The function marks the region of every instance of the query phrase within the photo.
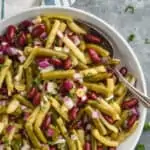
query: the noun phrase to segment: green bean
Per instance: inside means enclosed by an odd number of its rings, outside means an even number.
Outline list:
[[[6,125],[2,122],[0,122],[0,135],[1,135],[5,126]]]
[[[97,150],[97,143],[96,139],[92,136],[91,137],[91,144],[92,150]]]
[[[6,113],[6,107],[4,106],[0,106],[0,114],[2,114]]]
[[[126,96],[128,90],[126,88],[122,95],[116,98],[115,100],[117,104],[121,105],[123,101]]]
[[[77,66],[77,68],[81,70],[88,69],[88,66],[84,64],[81,62],[79,62]]]
[[[42,107],[45,109],[41,109],[38,114],[37,117],[38,115],[38,117],[35,122],[34,129],[35,132],[40,141],[44,143],[47,143],[47,139],[46,138],[42,132],[40,128],[45,117],[50,108],[50,103],[49,102],[45,102]]]
[[[26,123],[25,126],[26,131],[28,135],[31,142],[35,148],[40,148],[41,146],[41,145],[39,141],[35,135],[33,131],[33,127],[31,123]]]
[[[77,58],[71,53],[70,54],[70,55],[72,62],[73,67],[77,66],[78,64],[79,63]]]
[[[28,92],[29,90],[29,88],[30,90],[32,86],[32,82],[33,78],[32,75],[32,71],[31,67],[27,67],[29,68],[25,69],[26,83],[26,88]]]
[[[33,111],[32,113],[27,120],[27,122],[33,124],[35,122],[37,115],[40,110],[40,107],[36,107]]]
[[[13,97],[16,99],[22,104],[32,109],[33,107],[34,109],[34,107],[31,102],[22,96],[18,94],[14,95]]]
[[[57,100],[52,97],[50,97],[50,101],[52,106],[62,118],[66,121],[68,121],[69,120],[68,115],[69,114],[65,111],[62,111],[62,110],[61,106]]]
[[[60,79],[69,78],[73,78],[73,76],[75,72],[74,70],[70,70],[62,71],[64,70],[60,71],[54,71],[44,72],[40,74],[41,79],[44,80],[49,80]]]
[[[120,144],[116,141],[113,141],[101,135],[97,129],[92,129],[92,134],[94,137],[96,139],[101,143],[107,146],[112,147],[116,147]]]
[[[0,89],[2,87],[4,80],[7,74],[12,63],[12,62],[7,56],[4,63],[4,64],[0,71]]]
[[[63,136],[66,137],[68,135],[67,130],[65,126],[64,121],[59,117],[56,121],[59,128]]]
[[[89,77],[97,74],[101,72],[102,74],[102,72],[106,72],[106,70],[105,66],[101,65],[96,67],[86,69],[82,71],[79,72],[85,77]]]
[[[10,71],[8,71],[6,77],[6,83],[8,91],[8,92],[9,97],[12,93],[14,88],[13,82],[12,75]]]
[[[104,86],[100,85],[101,84],[97,84],[86,82],[82,83],[90,90],[95,91],[97,93],[99,93],[107,97],[108,96],[110,91],[109,90],[109,89]]]
[[[64,32],[65,31],[67,27],[66,23],[62,22],[61,22],[59,27],[59,31]]]
[[[45,48],[33,48],[36,49],[36,56],[42,56],[51,57],[55,57],[65,60],[68,56],[68,55],[62,52],[59,52],[51,49]]]
[[[85,81],[96,82],[98,82],[106,79],[110,77],[111,75],[111,73],[101,72],[103,73],[99,73],[93,76],[87,77],[84,78]]]
[[[32,46],[32,41],[33,43],[32,37],[30,33],[28,33],[27,36],[27,40],[28,46]]]
[[[67,142],[69,149],[70,150],[77,150],[75,141],[70,138],[71,137],[66,137]]]
[[[85,133],[83,129],[78,129],[77,132],[79,139],[81,142],[82,146],[84,146],[85,142]]]
[[[79,47],[80,50],[84,51],[86,48],[86,46],[85,41],[81,40]]]
[[[43,21],[46,27],[46,31],[49,32],[52,26],[48,17],[44,16],[43,18],[42,16],[42,21]]]
[[[6,111],[9,115],[10,114],[16,111],[16,110],[19,106],[20,104],[18,100],[14,99],[9,103],[9,104]]]
[[[107,134],[107,130],[106,129],[99,119],[100,118],[92,118],[92,113],[95,111],[91,108],[93,107],[87,106],[86,105],[86,110],[85,110],[87,114],[91,117],[94,124],[99,131],[100,133],[101,131],[102,135],[106,135]]]
[[[58,31],[60,25],[60,21],[59,20],[55,20],[51,30],[48,36],[46,43],[46,48],[51,48],[52,45],[55,39],[57,31]]]
[[[73,22],[67,21],[67,24],[70,29],[71,30],[76,33],[79,34],[86,34],[87,33],[84,29],[79,26],[74,22],[72,21]]]
[[[83,147],[81,142],[76,131],[74,130],[71,132],[78,138],[74,141],[76,142],[76,146],[78,150],[82,150],[82,146]]]

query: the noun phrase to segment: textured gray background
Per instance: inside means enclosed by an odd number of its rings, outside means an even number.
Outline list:
[[[134,41],[130,43],[140,62],[142,66],[147,82],[148,92],[150,89],[150,67],[149,69],[150,63],[150,44],[144,44],[145,38],[149,38],[150,40],[150,0],[77,0],[73,7],[79,8],[92,13],[107,21],[110,24],[116,28],[124,37],[125,38],[127,38],[129,34],[134,33],[136,37]],[[139,143],[145,144],[146,150],[150,150],[150,132],[145,132],[141,137]],[[133,5],[135,8],[135,13],[133,14],[129,13],[125,13],[124,10],[128,5]],[[147,117],[147,121],[150,121],[150,110]],[[150,96],[149,92],[148,93]]]

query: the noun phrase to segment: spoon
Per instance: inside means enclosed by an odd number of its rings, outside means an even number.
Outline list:
[[[150,97],[147,96],[136,88],[126,80],[117,68],[113,68],[112,71],[118,76],[120,81],[122,81],[124,84],[132,94],[136,96],[142,103],[146,108],[150,108]],[[115,49],[117,49],[117,47],[115,43],[115,41],[114,43],[111,37],[110,37],[104,32],[99,28],[92,24],[82,20],[77,19],[76,22],[80,23],[80,24],[84,25],[89,28],[89,29],[102,37],[107,41],[109,41],[108,43],[109,47],[108,49],[110,53],[110,54],[113,58],[114,50]]]

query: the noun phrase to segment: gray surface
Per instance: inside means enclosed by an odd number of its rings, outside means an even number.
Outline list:
[[[124,37],[125,38],[127,38],[129,34],[133,33],[137,36],[136,37],[135,41],[131,43],[130,44],[134,50],[143,68],[144,73],[147,81],[147,87],[149,92],[150,88],[150,77],[149,79],[150,71],[150,67],[149,69],[150,63],[150,44],[144,44],[145,38],[150,38],[150,0],[77,0],[77,1],[74,5],[74,7],[79,8],[92,13],[107,21],[110,24],[116,28]],[[146,145],[146,150],[150,150],[150,132],[146,132],[148,133],[143,133],[139,142]],[[134,14],[126,13],[124,13],[124,11],[125,7],[130,4],[134,6],[136,8]],[[150,121],[150,110],[147,117],[147,121]]]

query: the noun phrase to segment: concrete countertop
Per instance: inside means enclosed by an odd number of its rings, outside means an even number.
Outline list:
[[[150,0],[77,0],[73,7],[79,8],[83,10],[85,10],[94,14],[105,20],[114,27],[127,39],[127,38],[131,33],[135,34],[135,39],[132,43],[131,41],[130,44],[138,58],[142,66],[147,83],[147,88],[149,92],[150,90],[150,44],[145,44],[145,38],[149,38],[150,40]],[[150,132],[147,132],[143,133],[139,142],[140,143],[145,145],[146,150],[150,150]],[[128,12],[124,12],[125,8],[129,5],[130,5],[134,6],[135,10],[133,14],[132,14]],[[150,121],[150,111],[148,111],[147,120],[148,121]]]

